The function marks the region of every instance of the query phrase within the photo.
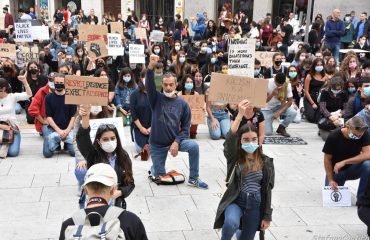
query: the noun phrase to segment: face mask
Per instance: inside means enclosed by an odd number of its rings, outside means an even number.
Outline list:
[[[77,53],[79,57],[82,57],[83,56],[83,52],[82,51],[78,51]]]
[[[348,92],[351,94],[356,92],[356,88],[354,87],[350,87],[349,89],[348,87]]]
[[[55,89],[55,86],[54,82],[48,82],[48,85],[50,89]]]
[[[182,65],[185,61],[187,59],[184,57],[180,57],[179,60],[179,61]]]
[[[34,75],[38,73],[40,71],[37,69],[31,69],[29,70],[32,75]]]
[[[337,90],[331,89],[331,92],[335,94],[336,95],[341,92],[341,90]]]
[[[200,46],[200,42],[195,42],[195,46],[199,47]]]
[[[61,59],[61,63],[64,64],[65,63],[65,59]]]
[[[275,61],[275,65],[278,66],[280,66],[282,63],[282,61]]]
[[[12,68],[8,66],[4,66],[3,68],[4,72],[10,72]]]
[[[69,46],[66,44],[61,44],[61,48],[67,48]]]
[[[217,58],[211,58],[211,63],[214,64],[217,62]]]
[[[130,82],[131,81],[131,77],[130,76],[128,77],[124,76],[123,79],[126,83]]]
[[[201,50],[203,52],[207,52],[207,47],[202,47]]]
[[[193,83],[186,83],[185,85],[185,89],[188,90],[192,90],[194,86]]]
[[[320,72],[325,68],[322,66],[316,66],[315,69],[316,72]]]
[[[362,45],[364,45],[366,41],[367,40],[361,40],[358,42]]]
[[[256,143],[250,142],[252,143],[243,143],[241,147],[242,147],[243,150],[247,153],[254,153],[257,149],[260,146]]]
[[[256,42],[256,46],[258,49],[261,45],[261,43],[260,42]]]
[[[360,138],[353,134],[351,130],[349,130],[349,138],[353,140],[359,140]]]
[[[105,152],[110,153],[114,152],[117,147],[117,140],[113,140],[115,141],[102,142],[101,145],[101,147]]]
[[[289,76],[290,78],[294,78],[297,77],[297,72],[289,72]]]
[[[301,62],[305,60],[307,58],[304,56],[300,56],[299,61],[301,61]]]
[[[163,91],[165,92],[163,92],[166,97],[171,98],[175,93],[175,91],[169,92],[170,93]]]
[[[159,21],[159,24],[163,24],[163,21]]]
[[[114,60],[110,59],[108,61],[107,59],[107,64],[110,65],[111,65],[113,61]]]
[[[199,85],[202,83],[202,78],[195,78],[195,82],[198,86]]]
[[[160,53],[160,49],[154,49],[154,53],[158,55]]]
[[[175,50],[178,51],[182,48],[179,46],[175,46]]]
[[[260,67],[259,69],[255,69],[254,72],[254,76],[255,76],[259,75],[260,71]]]
[[[277,48],[283,47],[282,46],[282,44],[277,44]]]
[[[79,42],[76,40],[74,40],[73,43],[76,44]]]
[[[54,86],[55,86],[55,90],[58,91],[63,91],[65,87],[65,85],[60,83],[55,83]]]
[[[349,66],[349,68],[356,68],[357,67],[357,63],[350,63]]]
[[[222,70],[223,75],[224,74],[228,74],[228,70],[226,69],[227,70]]]
[[[363,87],[363,92],[365,96],[370,96],[370,87],[365,87],[364,89]]]
[[[345,20],[347,22],[351,21],[350,20],[350,17],[346,17]]]

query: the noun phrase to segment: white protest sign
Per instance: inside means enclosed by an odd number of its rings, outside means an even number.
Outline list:
[[[32,27],[31,22],[18,22],[16,23],[15,24],[15,31],[16,37],[15,41],[20,42],[31,42],[33,41],[32,34]]]
[[[351,192],[348,187],[342,186],[338,186],[338,191],[334,191],[330,186],[324,186],[322,191],[323,199],[323,207],[350,207],[351,205]]]
[[[108,33],[108,55],[111,56],[121,56],[124,49],[121,43],[121,36],[120,34],[112,33]]]
[[[47,26],[32,26],[32,39],[36,40],[40,39],[41,40],[48,40],[50,39],[49,32],[49,27]]]
[[[95,141],[95,136],[98,129],[101,124],[110,124],[114,125],[117,129],[121,142],[122,146],[126,146],[124,134],[123,121],[122,117],[117,117],[115,118],[111,118],[97,119],[93,119],[89,121],[91,130],[90,133],[90,137],[93,143],[94,139]]]
[[[153,30],[150,35],[150,40],[154,42],[163,42],[164,32],[157,30]]]
[[[256,39],[229,39],[228,65],[228,75],[238,75],[243,76],[254,77],[254,71],[255,51],[255,47]]]
[[[130,44],[129,47],[129,62],[132,63],[144,63],[145,65],[145,58],[144,49],[144,45],[138,44]]]

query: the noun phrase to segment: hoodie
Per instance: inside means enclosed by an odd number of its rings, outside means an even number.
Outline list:
[[[204,14],[198,13],[197,16],[198,20],[197,23],[191,22],[191,28],[194,33],[195,33],[193,37],[198,36],[202,38],[205,32],[206,28],[205,19],[203,15]]]
[[[35,126],[36,130],[40,133],[42,132],[42,124],[37,118],[37,116],[41,115],[44,119],[46,117],[45,108],[45,103],[44,105],[46,95],[50,92],[50,88],[49,87],[47,83],[44,87],[40,88],[32,99],[31,103],[28,109],[28,114],[35,118]]]

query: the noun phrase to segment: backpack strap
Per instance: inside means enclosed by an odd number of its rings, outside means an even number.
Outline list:
[[[119,217],[124,210],[124,209],[114,206],[110,206],[105,214],[103,220],[104,218],[104,222],[107,222],[115,219]]]

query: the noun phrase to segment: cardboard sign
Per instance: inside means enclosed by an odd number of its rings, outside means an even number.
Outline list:
[[[238,104],[242,100],[247,99],[251,102],[254,107],[265,107],[266,103],[267,94],[268,86],[268,80],[262,79],[256,79],[248,77],[235,76],[217,73],[212,73],[211,77],[211,81],[209,93],[209,101],[214,102],[218,102],[231,103]]]
[[[103,39],[102,39],[94,41],[86,42],[86,48],[88,51],[88,56],[92,58],[102,58],[108,56],[108,50],[105,43]]]
[[[65,104],[74,104],[78,105],[83,104],[88,104],[100,106],[106,106],[108,103],[108,87],[109,83],[107,78],[95,77],[80,76],[72,75],[67,75],[65,79],[65,91],[66,89],[65,98]]]
[[[144,49],[144,45],[138,44],[130,44],[129,47],[129,60],[130,64],[133,63],[144,63],[145,65],[145,58]]]
[[[32,26],[32,38],[35,40],[48,40],[50,39],[49,32],[49,27],[47,26]]]
[[[0,45],[0,57],[10,58],[12,59],[16,59],[16,45],[14,44],[9,44],[3,43],[1,44]]]
[[[110,32],[113,33],[119,33],[121,36],[122,38],[123,36],[124,31],[123,24],[122,22],[111,22],[110,25]]]
[[[87,41],[85,42],[95,41],[104,40],[105,43],[107,43],[107,39],[108,29],[106,25],[96,25],[84,24],[80,24],[79,26],[78,24],[79,40],[82,41]]]
[[[255,49],[255,45],[256,39],[229,39],[228,65],[228,74],[233,75],[245,76],[254,77],[254,71]]]
[[[98,129],[101,124],[110,124],[114,125],[117,129],[119,134],[119,137],[121,141],[122,146],[126,146],[124,132],[123,121],[122,117],[117,117],[115,118],[111,118],[97,119],[93,119],[89,121],[90,125],[90,129],[91,129],[90,133],[90,137],[93,143],[94,139],[95,141],[95,136]]]
[[[22,47],[21,53],[22,57],[22,60],[24,64],[27,64],[29,61],[34,60],[38,62],[39,62],[39,50],[37,46],[35,46],[31,48],[23,46]]]
[[[145,28],[135,28],[135,33],[136,39],[142,39],[146,40],[147,38],[147,33]]]
[[[150,34],[150,40],[153,42],[159,42],[157,43],[163,42],[164,34],[164,32],[157,30],[153,30]]]
[[[273,55],[277,52],[260,51],[256,51],[255,54],[255,58],[261,62],[261,66],[263,66],[267,68],[273,66]]]
[[[205,99],[204,95],[181,95],[181,98],[188,103],[189,106],[191,110],[191,124],[195,125],[200,124],[206,124],[205,117],[205,109],[204,111],[205,105]]]
[[[351,205],[351,192],[348,187],[344,186],[338,186],[338,191],[334,191],[330,186],[324,186],[322,191],[323,197],[323,207],[350,207]]]
[[[108,55],[111,56],[122,56],[124,52],[124,49],[121,43],[121,36],[120,34],[112,33],[108,33]]]
[[[15,24],[15,31],[16,37],[15,41],[18,42],[31,42],[33,41],[32,34],[32,27],[31,22],[18,22],[16,23]]]

